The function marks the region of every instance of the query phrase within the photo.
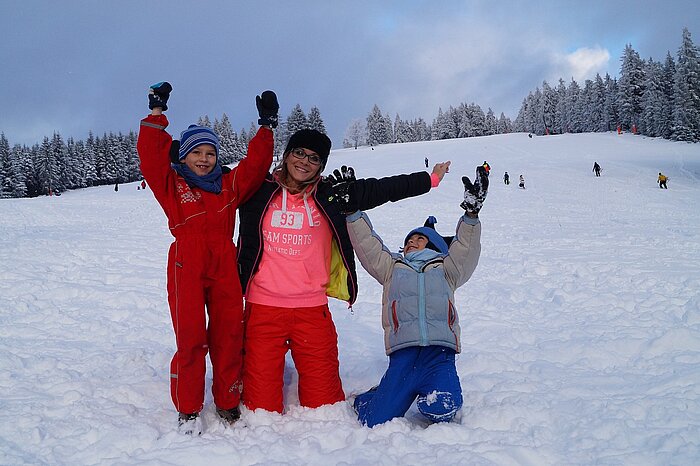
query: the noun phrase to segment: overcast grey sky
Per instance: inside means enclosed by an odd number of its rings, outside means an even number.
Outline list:
[[[696,0],[478,1],[312,1],[308,0],[253,2],[232,1],[130,0],[108,1],[0,0],[0,129],[11,143],[34,144],[57,131],[65,138],[85,139],[90,129],[97,134],[138,130],[138,121],[148,112],[146,93],[149,84],[168,79],[175,87],[169,104],[170,132],[175,135],[204,113],[215,119],[226,112],[237,131],[257,118],[253,97],[265,88],[277,91],[284,117],[298,102],[306,112],[315,105],[319,108],[335,147],[339,148],[346,128],[353,118],[365,118],[375,103],[393,119],[397,113],[404,119],[423,117],[430,124],[440,107],[473,102],[514,119],[525,95],[546,80],[594,78],[596,72],[617,77],[624,45],[629,43],[644,58],[664,59],[668,50],[675,56],[681,41],[682,27],[688,27],[696,45],[700,45],[700,3]]]

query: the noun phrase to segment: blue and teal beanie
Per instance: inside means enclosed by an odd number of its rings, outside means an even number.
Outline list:
[[[179,160],[181,161],[196,147],[203,144],[209,144],[214,145],[218,159],[219,151],[219,138],[211,129],[203,126],[191,125],[184,131],[181,134],[179,153]]]
[[[409,232],[404,241],[404,247],[412,235],[417,234],[424,236],[428,239],[428,243],[426,247],[442,254],[448,254],[448,241],[436,231],[434,226],[437,222],[434,216],[430,216],[422,227],[415,228]]]

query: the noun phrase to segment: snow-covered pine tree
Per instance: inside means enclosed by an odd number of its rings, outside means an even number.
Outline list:
[[[700,137],[700,54],[697,47],[693,43],[689,30],[684,27],[682,37],[682,43],[678,50],[674,86],[674,104],[672,138],[680,141],[699,142]]]
[[[595,132],[604,132],[608,131],[609,123],[605,109],[605,85],[603,79],[598,72],[595,77],[592,83],[589,103],[591,107],[589,113],[591,120],[591,130]]]
[[[203,115],[205,116],[200,116],[197,123],[198,126],[203,126],[208,128],[212,128],[212,124],[208,115]]]
[[[543,127],[542,134],[554,132],[553,126],[554,126],[557,102],[557,96],[556,92],[545,79],[542,84],[542,91],[540,108]]]
[[[219,163],[226,165],[238,160],[240,156],[238,144],[238,138],[235,132],[232,128],[230,121],[226,113],[223,113],[221,121],[215,120],[214,127],[213,129],[218,136],[220,145],[219,158]]]
[[[367,137],[367,142],[371,147],[390,142],[385,139],[386,133],[384,126],[384,118],[379,107],[375,104],[366,119]]]
[[[563,79],[560,78],[555,89],[556,97],[556,103],[554,113],[554,117],[553,130],[555,134],[561,134],[568,132],[567,119],[568,110],[566,97],[567,93],[566,84]]]
[[[581,91],[580,87],[576,81],[573,78],[567,89],[566,104],[568,110],[567,115],[567,125],[569,133],[580,133],[582,130],[582,106],[580,102]]]
[[[305,114],[300,105],[301,104],[296,104],[290,113],[286,120],[287,126],[287,130],[290,136],[301,129],[305,129],[309,128],[309,123],[307,118]]]
[[[431,139],[436,140],[448,139],[457,136],[452,134],[454,130],[453,130],[452,126],[453,122],[448,113],[443,112],[442,108],[439,108],[438,113],[431,126],[432,130]]]
[[[500,116],[497,123],[497,134],[505,134],[509,133],[513,131],[512,124],[511,120],[505,116],[504,112],[501,112]]]
[[[636,51],[628,43],[623,54],[620,74],[620,78],[618,82],[618,100],[620,119],[623,128],[629,129],[636,125],[639,126],[642,110],[642,98],[644,90],[644,64]]]
[[[140,172],[140,163],[136,147],[138,136],[134,131],[130,131],[123,139],[122,145],[125,151],[126,163],[128,170],[128,181],[131,182],[139,180],[143,177]]]
[[[604,81],[604,111],[608,124],[607,131],[611,131],[616,130],[617,126],[619,123],[619,115],[617,101],[617,80],[610,77],[610,75],[606,73]]]
[[[66,147],[59,133],[54,133],[50,146],[49,161],[50,169],[49,173],[51,178],[50,182],[54,193],[61,193],[66,191],[66,174],[67,170],[66,163]]]
[[[119,177],[118,167],[119,153],[118,155],[119,149],[113,141],[114,139],[114,134],[110,132],[109,136],[105,133],[101,139],[100,138],[101,145],[105,155],[105,170],[102,176],[102,184],[111,184],[119,182],[118,175]]]
[[[317,106],[313,106],[310,110],[307,118],[308,122],[308,128],[313,129],[325,134],[327,132],[322,118],[321,117],[320,111]]]
[[[491,107],[489,107],[486,114],[485,119],[485,135],[493,135],[498,133],[497,125],[497,121],[494,113]]]
[[[365,120],[359,119],[353,119],[345,130],[344,143],[344,147],[348,148],[352,147],[356,149],[366,143],[367,136]]]
[[[427,124],[423,118],[419,117],[411,122],[412,131],[415,136],[415,141],[429,141],[431,137],[431,128]]]
[[[97,167],[97,155],[94,135],[90,131],[88,139],[85,142],[82,151],[84,161],[87,165],[87,168],[85,172],[85,186],[94,186],[99,184],[99,177]]]
[[[10,157],[10,148],[9,143],[4,134],[5,133],[0,133],[0,198],[8,198],[12,197],[13,189],[13,178],[12,165]]]
[[[663,70],[661,64],[650,58],[645,64],[645,72],[644,93],[642,97],[642,105],[643,109],[640,121],[640,129],[642,134],[653,137],[657,137],[661,135],[662,131],[663,107],[664,95],[662,81]]]
[[[27,190],[27,196],[34,197],[49,194],[44,187],[45,181],[42,177],[42,168],[40,165],[40,144],[34,144],[31,148],[23,147],[23,154],[26,154],[28,161],[23,161],[22,165],[24,168]]]
[[[660,136],[667,139],[670,139],[672,134],[674,101],[673,100],[674,86],[676,69],[675,62],[670,52],[667,52],[666,58],[663,66],[661,82],[663,91],[662,114],[660,124],[661,128],[661,132]]]
[[[522,102],[517,116],[513,123],[513,127],[514,131],[521,132],[527,132],[525,124],[525,114],[527,110],[528,103],[528,99],[524,98]]]
[[[456,130],[452,128],[452,124],[450,125],[449,136],[451,138],[466,138],[476,136],[476,131],[474,127],[473,120],[474,119],[470,108],[463,103],[455,110],[451,106],[447,114],[451,116],[454,115],[458,115],[458,118],[449,118],[448,121],[456,123]]]
[[[10,158],[12,177],[12,197],[17,198],[25,197],[28,195],[27,182],[27,176],[31,170],[31,157],[28,149],[16,143],[10,151]]]

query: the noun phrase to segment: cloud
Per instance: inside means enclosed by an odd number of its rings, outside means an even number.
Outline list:
[[[543,73],[555,67],[552,63],[554,57],[563,55],[551,45],[561,43],[556,33],[550,30],[534,30],[515,18],[495,23],[485,23],[478,17],[455,15],[442,21],[439,28],[422,28],[419,19],[404,22],[383,45],[379,58],[371,67],[377,78],[370,80],[380,84],[381,93],[377,93],[377,103],[383,111],[393,114],[397,112],[405,119],[421,116],[430,121],[437,113],[438,109],[461,103],[478,103],[485,111],[489,106],[498,114],[503,111],[513,118],[522,99],[526,94],[525,89],[534,89],[548,75]]]
[[[608,50],[597,46],[592,48],[586,47],[582,47],[569,54],[564,55],[558,60],[559,64],[555,70],[566,81],[571,77],[575,80],[580,83],[585,80],[594,78],[597,73],[604,74],[609,65],[610,59],[610,54]]]

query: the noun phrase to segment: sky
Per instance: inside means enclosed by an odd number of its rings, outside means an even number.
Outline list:
[[[381,1],[360,0],[331,2],[316,0],[251,2],[233,1],[132,0],[106,1],[0,0],[0,129],[12,144],[34,144],[57,131],[65,138],[85,139],[89,133],[137,131],[139,119],[148,112],[146,94],[149,85],[166,79],[175,87],[169,104],[170,132],[176,135],[204,114],[216,119],[227,113],[236,132],[257,120],[254,97],[266,88],[277,91],[283,118],[298,103],[305,112],[317,105],[335,147],[340,147],[346,129],[353,119],[365,119],[375,104],[393,120],[398,113],[402,119],[424,118],[430,124],[440,108],[473,102],[514,119],[524,98],[545,80],[555,84],[560,77],[582,82],[598,73],[618,76],[623,48],[630,43],[642,58],[664,59],[668,50],[675,56],[684,26],[688,27],[696,44],[700,44],[700,4],[694,0],[574,1]]]
[[[327,170],[351,163],[360,177],[378,177],[421,170],[426,153],[433,162],[451,160],[450,170],[438,187],[421,196],[383,205],[368,212],[375,230],[395,252],[408,232],[434,214],[440,234],[452,234],[462,210],[462,178],[486,158],[491,166],[489,191],[479,215],[482,226],[480,262],[470,280],[454,293],[460,321],[462,352],[455,360],[465,403],[453,423],[429,426],[413,405],[405,417],[371,428],[360,426],[348,401],[312,409],[299,406],[296,371],[289,356],[285,368],[285,414],[243,410],[242,418],[229,430],[218,421],[211,393],[212,370],[207,370],[202,436],[193,438],[178,434],[169,388],[169,363],[176,346],[165,292],[167,252],[172,240],[164,213],[150,190],[137,190],[137,183],[72,190],[55,197],[0,199],[0,465],[178,465],[509,466],[587,465],[596,466],[687,466],[700,464],[700,258],[700,145],[610,132],[529,137],[524,133],[334,150]],[[338,335],[340,374],[348,398],[377,384],[387,367],[380,313],[383,287],[357,263],[358,299],[350,310],[344,301],[328,300]],[[523,173],[526,190],[500,180],[506,169],[514,180]],[[655,185],[659,170],[670,177],[667,191]],[[592,173],[594,159],[603,167],[601,178]]]

